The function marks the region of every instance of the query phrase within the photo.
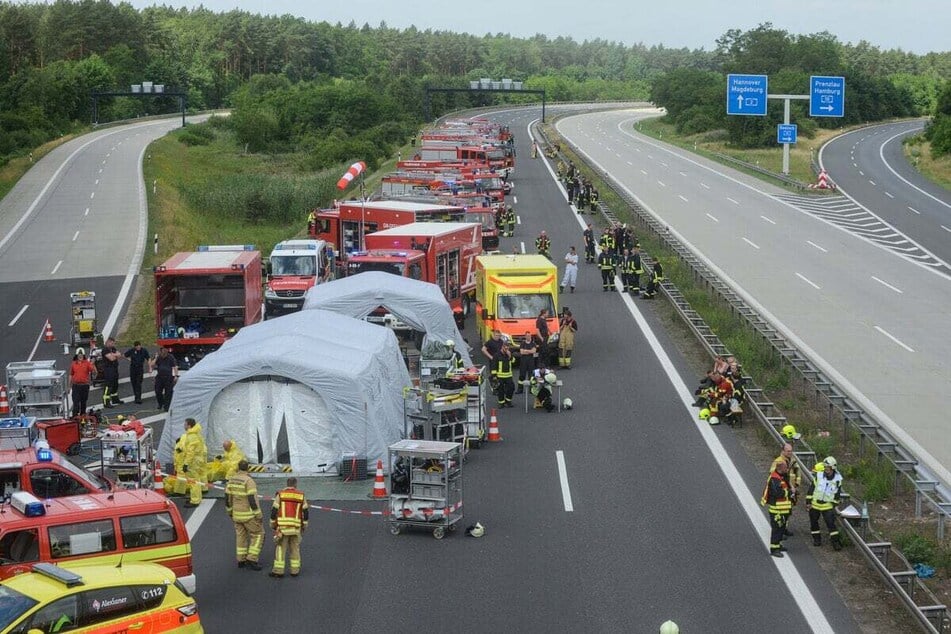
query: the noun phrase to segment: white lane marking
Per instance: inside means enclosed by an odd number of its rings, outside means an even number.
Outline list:
[[[742,240],[751,246],[759,250],[761,248],[760,247],[748,239],[744,237],[743,236]]]
[[[35,355],[39,345],[45,333],[45,322],[41,327],[36,340],[27,361],[32,361]]]
[[[215,499],[203,499],[197,508],[195,508],[186,523],[186,529],[190,539],[194,539],[200,527],[209,514],[215,503]]]
[[[650,154],[648,154],[647,157],[649,160],[653,160],[653,156]]]
[[[640,153],[641,152],[643,151],[639,148],[635,147],[635,151]]]
[[[76,241],[78,237],[80,232],[77,230],[74,234],[72,241]]]
[[[860,176],[865,176],[865,175],[864,171],[860,170],[859,171]]]
[[[10,322],[9,321],[8,327],[13,327],[29,307],[29,304],[25,304]]]
[[[679,171],[679,174],[686,177],[687,176],[686,172],[682,171]]]
[[[88,216],[90,210],[91,209],[87,207],[84,212],[84,217],[87,216]]]
[[[877,184],[872,180],[870,178],[868,182],[873,186],[874,186]]]
[[[949,232],[951,232],[951,228],[948,227],[944,225],[941,225],[941,228],[946,231]]]
[[[776,225],[777,223],[773,220],[770,218],[764,215],[759,216],[765,221],[769,222],[771,224]]]
[[[857,168],[857,164],[854,162],[853,161],[852,166]]]
[[[647,176],[647,171],[646,171],[642,169],[639,171],[643,174],[641,175]]]
[[[98,180],[100,179],[96,179],[95,181],[95,185],[98,185],[100,181]]]
[[[665,183],[662,183],[664,182],[658,180],[657,183],[660,187],[666,187]]]
[[[516,215],[516,219],[517,225],[521,225],[522,224],[521,222],[520,215]]]
[[[827,249],[826,249],[815,243],[811,241],[807,241],[807,245],[808,244],[821,251],[824,253],[828,253]]]
[[[736,200],[732,198],[728,197],[727,196],[727,200],[737,205],[741,204]]]
[[[107,158],[111,156],[111,153],[107,153],[106,155],[106,159]]]
[[[567,475],[567,471],[563,451],[559,450],[556,453],[556,459],[558,468],[564,507],[566,512],[573,512],[573,506]]]
[[[103,172],[103,168],[99,168],[98,173],[102,174],[101,173]]]
[[[719,220],[717,218],[712,215],[708,213],[705,214],[705,215],[715,222],[717,222],[718,224]]]
[[[521,251],[523,254],[527,252],[526,251],[524,240],[520,242]]]
[[[915,350],[908,346],[898,339],[880,327],[878,326],[874,326],[875,330],[876,330],[890,339],[895,343],[910,352],[915,352]]]
[[[661,161],[660,163],[663,167],[667,168],[670,166],[666,163]]]
[[[102,162],[103,165],[106,164],[106,160],[104,159]]]
[[[513,204],[518,204],[517,196],[513,196]]]
[[[894,199],[894,195],[893,195],[889,192],[886,191],[885,194],[888,197]]]
[[[620,159],[621,157],[622,159],[622,155],[620,153],[616,153],[616,157]]]
[[[918,215],[920,215],[920,212],[916,209],[912,207],[909,206],[908,209],[912,212]]]
[[[702,182],[700,183],[702,187],[708,190],[710,189],[710,186],[705,183]]]
[[[93,199],[95,195],[95,192],[91,192],[90,197],[90,199]]]
[[[897,172],[884,157],[884,147],[896,138],[908,133],[908,131],[902,131],[885,140],[880,147],[879,152],[881,160],[889,171],[906,184],[921,193],[942,205],[951,209],[951,205],[945,201],[938,198],[917,186],[906,179],[899,174]]]
[[[59,260],[52,270],[50,274],[51,276],[56,274],[56,273],[62,264],[64,260]]]
[[[627,165],[632,166],[633,166],[633,163],[630,161],[626,161]]]
[[[796,271],[795,275],[805,282],[813,287],[817,290],[821,290],[821,288],[816,284],[804,276],[797,272]]]
[[[678,195],[679,198],[685,202],[689,202],[687,198],[686,197],[682,195]]]
[[[903,294],[902,290],[886,282],[875,276],[871,276],[873,280],[874,280],[899,294]]]

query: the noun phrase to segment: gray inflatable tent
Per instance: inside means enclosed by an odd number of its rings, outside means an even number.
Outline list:
[[[188,371],[182,373],[175,389],[168,420],[158,449],[161,462],[171,462],[175,441],[184,431],[184,418],[193,417],[202,424],[210,457],[219,452],[223,440],[234,439],[254,462],[260,445],[262,463],[275,462],[286,453],[293,468],[298,473],[334,472],[342,455],[352,453],[367,457],[369,465],[385,458],[388,445],[400,439],[404,430],[402,389],[412,384],[392,330],[324,310],[306,310],[247,327]]]
[[[364,318],[381,305],[414,329],[424,333],[422,350],[425,356],[431,349],[434,354],[444,353],[445,340],[453,340],[466,365],[471,367],[472,361],[461,334],[456,326],[450,305],[437,285],[384,272],[372,271],[358,274],[315,286],[308,290],[304,304],[304,312],[310,309],[327,310],[360,319]]]

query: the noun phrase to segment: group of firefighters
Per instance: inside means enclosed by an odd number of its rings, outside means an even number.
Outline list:
[[[257,571],[262,569],[259,559],[265,540],[262,509],[259,504],[256,485],[248,472],[250,465],[244,453],[233,439],[223,442],[223,453],[218,455],[209,464],[207,447],[202,434],[201,425],[191,418],[185,421],[186,432],[176,441],[174,453],[175,476],[164,479],[166,493],[177,493],[177,485],[183,481],[189,497],[185,507],[195,507],[200,503],[208,482],[225,481],[225,508],[234,525],[236,538],[236,557],[238,567]],[[293,477],[287,479],[287,486],[276,493],[270,511],[270,526],[273,532],[275,551],[270,577],[282,578],[287,568],[291,577],[299,576],[301,568],[300,541],[309,519],[309,507],[304,493],[297,488],[297,479]]]
[[[786,550],[783,541],[794,534],[788,527],[790,515],[802,492],[803,478],[794,457],[793,443],[801,437],[793,425],[787,425],[780,431],[785,440],[781,453],[772,463],[769,476],[760,503],[768,508],[771,529],[769,547],[770,556],[781,558]],[[830,455],[816,465],[806,477],[805,507],[809,515],[811,537],[815,546],[822,546],[820,519],[825,523],[833,549],[838,551],[844,546],[836,524],[835,509],[840,500],[843,479],[835,458]]]

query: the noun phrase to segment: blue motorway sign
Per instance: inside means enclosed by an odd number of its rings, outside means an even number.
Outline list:
[[[782,144],[793,144],[797,143],[797,124],[779,124],[777,127],[777,143]]]
[[[817,117],[844,117],[845,92],[845,77],[821,76],[810,76],[810,116]]]
[[[727,79],[727,115],[766,116],[767,110],[768,77],[764,75],[754,75],[728,74]]]

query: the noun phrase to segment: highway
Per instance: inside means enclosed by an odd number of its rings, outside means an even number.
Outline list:
[[[944,433],[945,393],[951,374],[946,360],[951,357],[951,341],[944,335],[951,298],[951,279],[936,270],[942,265],[930,266],[908,256],[910,252],[928,258],[926,252],[879,221],[864,222],[867,211],[833,208],[828,201],[788,194],[705,159],[638,134],[631,128],[638,115],[630,111],[573,116],[558,122],[558,129],[631,193],[743,297],[885,425],[889,431],[942,480],[951,483],[951,439]]]
[[[69,340],[71,319],[69,293],[86,289],[96,292],[99,327],[105,333],[113,334],[139,268],[147,236],[146,192],[141,167],[147,145],[180,125],[180,119],[171,118],[102,129],[67,142],[39,160],[0,203],[0,298],[0,368],[10,362],[31,359],[58,359],[60,368],[67,367],[61,344]],[[57,342],[41,342],[41,333],[46,318],[50,319]]]
[[[488,533],[479,540],[457,533],[437,542],[427,531],[390,535],[381,518],[316,511],[304,540],[302,578],[277,580],[233,566],[233,531],[220,502],[204,501],[195,520],[194,548],[202,620],[208,631],[257,631],[319,628],[334,631],[406,631],[422,628],[500,631],[604,631],[655,632],[660,623],[672,617],[684,631],[768,631],[780,622],[787,631],[850,632],[858,629],[814,559],[818,552],[802,536],[789,541],[790,556],[781,560],[767,556],[767,521],[759,505],[766,465],[751,464],[731,435],[699,421],[689,404],[695,378],[668,340],[650,312],[619,293],[603,293],[594,265],[581,265],[578,293],[562,297],[580,322],[574,369],[559,373],[576,408],[559,414],[510,408],[499,412],[503,442],[474,450],[465,466],[464,526],[480,521]],[[581,245],[581,227],[543,160],[530,161],[527,125],[538,113],[530,110],[506,114],[517,134],[519,155],[513,200],[520,220],[514,237],[502,241],[502,252],[531,245],[541,229],[549,231],[557,261],[570,244]],[[346,509],[382,510],[381,503],[327,502]],[[269,566],[273,548],[269,537],[261,560]],[[479,347],[470,329],[469,342]]]
[[[315,511],[304,539],[302,577],[279,580],[234,566],[233,530],[219,499],[185,511],[192,534],[200,614],[208,632],[413,630],[423,628],[473,630],[655,632],[661,622],[674,618],[685,632],[770,631],[779,623],[789,632],[853,632],[859,629],[815,560],[832,552],[813,548],[802,535],[788,540],[789,556],[778,560],[767,555],[768,523],[759,503],[767,465],[751,464],[729,431],[700,422],[690,404],[696,378],[642,301],[600,291],[600,277],[592,265],[581,265],[577,294],[562,297],[580,323],[574,369],[560,373],[576,409],[556,414],[512,409],[499,413],[504,441],[474,451],[465,466],[463,526],[480,520],[488,534],[477,540],[456,532],[440,542],[424,531],[391,536],[380,517]],[[102,314],[125,301],[121,289],[135,265],[142,234],[141,184],[135,170],[147,136],[164,133],[158,123],[123,138],[124,130],[103,131],[74,142],[35,184],[32,194],[18,194],[19,211],[0,213],[2,267],[4,291],[17,294],[17,307],[4,302],[2,353],[16,360],[29,353],[44,317],[65,320],[67,294],[79,284],[103,283]],[[540,229],[551,235],[556,262],[570,244],[581,245],[581,226],[544,160],[530,160],[528,129],[538,110],[525,109],[502,114],[517,133],[519,156],[513,200],[520,220],[514,239],[503,239],[502,251],[532,244]],[[382,510],[379,502],[324,502],[353,510]],[[40,344],[36,358],[58,353],[58,344]],[[267,567],[272,561],[273,545],[269,536],[261,560]],[[90,240],[87,248],[71,244],[76,231]],[[115,161],[115,169],[114,182],[103,177]],[[479,346],[470,324],[469,343]]]
[[[908,162],[903,153],[902,139],[922,130],[923,121],[913,121],[865,127],[839,136],[824,145],[820,153],[820,163],[828,172],[841,191],[862,208],[873,213],[909,239],[942,261],[943,266],[929,261],[930,266],[946,273],[951,272],[947,263],[951,262],[951,192],[925,179]]]

